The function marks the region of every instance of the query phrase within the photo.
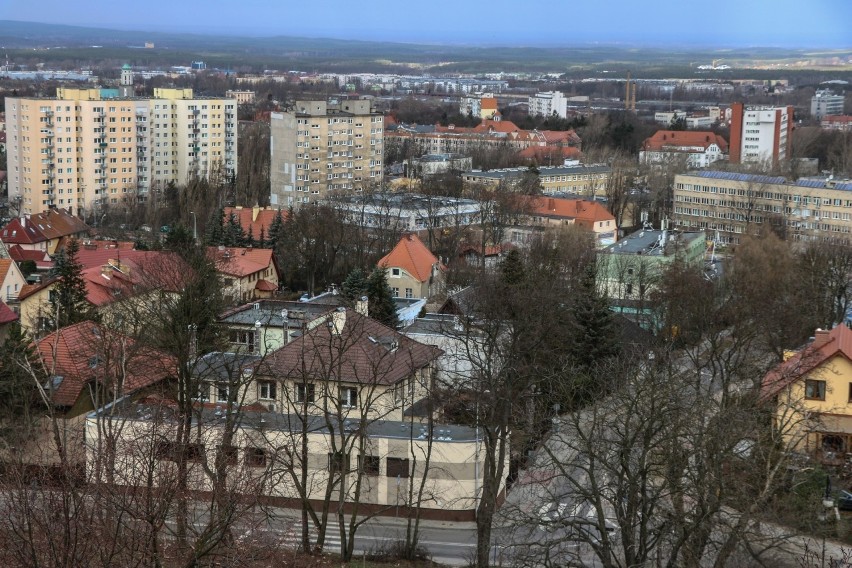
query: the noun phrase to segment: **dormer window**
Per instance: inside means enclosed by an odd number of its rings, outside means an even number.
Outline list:
[[[391,276],[394,277],[400,277],[401,275],[401,269],[399,268],[392,268],[391,271]]]

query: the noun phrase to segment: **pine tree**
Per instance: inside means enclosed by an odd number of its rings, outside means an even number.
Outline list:
[[[225,219],[224,208],[219,207],[216,211],[208,224],[207,232],[205,238],[207,244],[211,246],[217,246],[223,244],[224,236],[224,229]]]
[[[349,274],[342,284],[342,295],[350,306],[354,306],[356,301],[368,292],[368,279],[363,270],[359,268],[354,268]]]
[[[500,263],[501,280],[506,286],[516,287],[520,286],[526,278],[526,273],[523,261],[518,251],[513,249],[507,253]]]
[[[369,316],[374,319],[390,327],[395,329],[398,324],[397,314],[392,292],[387,280],[387,274],[385,269],[378,267],[372,271],[367,280],[367,294],[369,302]]]
[[[594,263],[588,268],[582,283],[582,287],[579,294],[575,298],[571,308],[573,319],[573,336],[571,355],[576,367],[589,374],[595,366],[617,354],[618,348],[612,313],[609,308],[606,298],[598,293],[595,286]]]
[[[279,209],[269,228],[267,236],[270,248],[276,249],[283,235],[284,229],[284,218],[281,210]]]
[[[77,257],[79,250],[79,240],[71,239],[65,249],[61,250],[56,257],[53,273],[59,280],[56,286],[56,300],[54,306],[55,320],[60,328],[92,318],[91,307],[86,298],[87,294],[86,285],[82,275],[83,267]]]
[[[245,235],[236,215],[232,213],[228,218],[224,227],[223,244],[229,247],[234,247],[241,246],[245,240]]]
[[[254,247],[256,244],[253,234],[253,229],[250,225],[248,231],[246,234],[243,245],[247,247]]]

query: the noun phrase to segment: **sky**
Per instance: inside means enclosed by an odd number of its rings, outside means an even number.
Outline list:
[[[0,0],[0,19],[153,31],[173,31],[263,36],[276,35],[430,43],[513,45],[572,45],[594,43],[652,46],[740,47],[744,46],[815,47],[852,48],[852,0],[567,0],[300,0],[151,0]]]

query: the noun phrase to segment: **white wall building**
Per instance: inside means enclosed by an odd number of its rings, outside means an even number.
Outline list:
[[[529,97],[529,114],[532,116],[540,115],[545,117],[555,114],[560,117],[567,118],[567,100],[563,93],[556,91],[538,93],[533,96]]]

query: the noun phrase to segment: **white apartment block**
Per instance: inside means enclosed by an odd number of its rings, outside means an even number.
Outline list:
[[[792,140],[793,118],[793,107],[745,106],[741,103],[734,103],[730,106],[732,111],[731,124],[730,163],[755,163],[784,161],[790,157],[790,145]]]
[[[539,115],[547,117],[555,114],[560,117],[567,118],[567,100],[563,93],[556,91],[538,93],[533,96],[529,97],[529,112],[530,116],[535,116]]]
[[[74,215],[86,216],[106,207],[146,200],[152,190],[162,189],[171,181],[181,186],[192,176],[235,175],[237,166],[237,127],[236,100],[193,98],[191,89],[155,89],[154,98],[119,97],[116,89],[81,89],[59,88],[55,99],[6,97],[9,200],[19,205],[21,214],[35,214],[55,207],[68,208]]]
[[[332,195],[381,184],[383,178],[384,124],[383,115],[373,110],[369,100],[343,100],[338,103],[322,101],[297,101],[293,109],[271,114],[271,205],[289,207],[318,201]]]
[[[837,95],[828,90],[817,90],[815,95],[811,98],[811,116],[816,119],[821,119],[826,116],[833,115],[839,115],[843,114],[845,98],[843,95]]]

